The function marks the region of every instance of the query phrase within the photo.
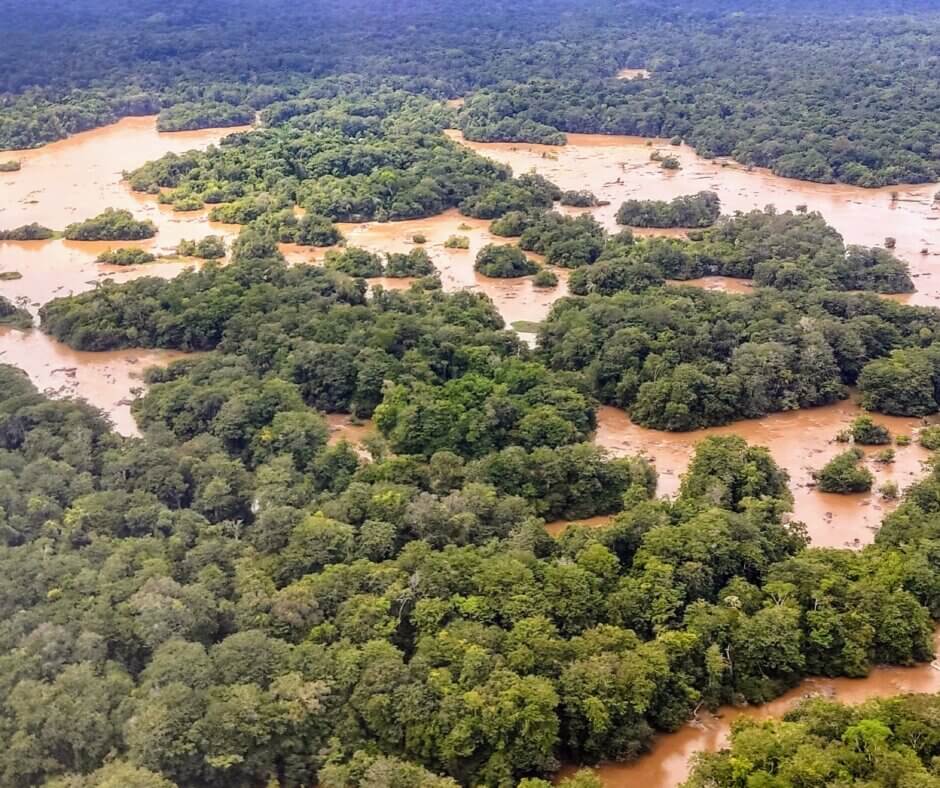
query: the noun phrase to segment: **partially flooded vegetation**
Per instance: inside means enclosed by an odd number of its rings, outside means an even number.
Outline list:
[[[70,21],[18,10],[3,73],[0,146],[24,149],[0,158],[0,474],[0,726],[11,742],[0,754],[0,785],[323,785],[524,786],[691,788],[772,780],[790,788],[811,758],[820,783],[934,785],[937,654],[940,367],[938,133],[923,45],[940,34],[931,14],[859,16],[843,8],[732,14],[666,6],[633,17],[625,7],[514,9],[484,0],[457,30],[428,4],[302,8],[269,2],[262,20],[250,0],[234,16],[210,3],[197,12],[174,8],[143,18],[130,6],[60,40]],[[133,46],[114,49],[114,29],[133,30]]]

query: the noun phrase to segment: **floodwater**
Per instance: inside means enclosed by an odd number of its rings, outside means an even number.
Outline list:
[[[474,262],[479,249],[488,244],[512,244],[517,240],[494,236],[488,230],[490,221],[464,217],[454,208],[434,217],[396,222],[341,223],[337,225],[350,245],[364,248],[374,252],[408,252],[417,246],[412,239],[415,234],[425,235],[426,242],[421,246],[429,255],[440,274],[443,290],[450,292],[466,289],[486,293],[492,300],[508,325],[518,321],[539,322],[547,316],[553,302],[567,293],[568,270],[549,266],[559,277],[558,287],[547,289],[534,287],[531,277],[504,279],[486,277],[474,271]],[[294,262],[309,262],[321,260],[326,250],[284,245],[281,250]],[[413,280],[382,278],[369,280],[371,286],[379,284],[388,289],[408,288]],[[443,245],[451,235],[466,236],[469,241],[469,249],[448,249]],[[526,253],[532,259],[543,263],[541,255]]]
[[[52,396],[80,396],[109,415],[117,431],[125,435],[135,435],[139,432],[129,409],[135,388],[143,386],[142,373],[148,366],[168,364],[186,354],[177,351],[132,349],[102,352],[75,351],[37,330],[24,332],[0,326],[0,363],[11,364],[25,371],[40,390]]]
[[[847,703],[856,704],[872,699],[908,693],[940,693],[940,671],[927,663],[912,667],[878,667],[865,679],[817,678],[804,680],[799,686],[772,702],[758,706],[721,708],[716,714],[700,713],[695,720],[674,733],[659,736],[655,741],[651,752],[630,763],[601,765],[596,770],[605,788],[674,788],[688,778],[690,771],[690,760],[695,753],[720,750],[728,745],[731,726],[738,719],[747,718],[762,720],[781,716],[807,696],[822,695]],[[940,651],[940,631],[935,637],[935,646]],[[559,776],[569,774],[576,769],[568,767]]]
[[[170,254],[182,238],[200,238],[211,233],[232,238],[239,228],[207,222],[207,211],[177,213],[146,195],[133,194],[121,180],[123,172],[168,153],[206,147],[240,128],[213,129],[174,133],[157,133],[154,116],[131,118],[36,149],[15,154],[22,163],[21,171],[0,174],[0,229],[36,222],[60,231],[69,223],[93,216],[109,207],[129,209],[137,218],[149,218],[159,227],[156,238],[135,242],[74,242],[62,240],[0,243],[0,272],[20,272],[22,278],[0,282],[0,293],[34,313],[49,299],[88,290],[107,277],[121,282],[142,276],[173,277],[194,261],[160,261],[140,266],[113,266],[94,263],[98,254],[112,247],[134,246],[159,254]],[[133,388],[140,385],[140,373],[149,365],[167,363],[181,354],[161,351],[129,350],[100,353],[76,352],[36,330],[28,332],[0,329],[0,361],[20,366],[42,390],[82,397],[108,412],[120,433],[133,434],[136,430],[129,408]]]
[[[812,487],[811,471],[821,469],[833,456],[849,448],[846,444],[835,442],[835,435],[857,416],[860,410],[850,399],[830,405],[774,414],[719,427],[684,433],[671,433],[648,429],[634,424],[623,410],[606,406],[599,409],[596,442],[616,455],[644,455],[652,461],[658,473],[658,494],[672,496],[678,491],[681,475],[685,470],[698,442],[711,435],[739,435],[751,444],[768,447],[777,463],[789,473],[794,501],[793,519],[805,522],[814,545],[828,547],[858,547],[873,541],[875,531],[885,515],[896,504],[881,499],[876,490],[884,481],[893,480],[902,491],[922,475],[922,464],[931,453],[914,443],[906,447],[895,446],[896,460],[889,464],[876,463],[873,458],[884,446],[861,447],[866,453],[865,465],[876,478],[872,492],[855,494],[822,493]],[[923,423],[921,419],[895,417],[872,414],[875,422],[886,426],[892,433],[913,436]]]
[[[516,174],[534,170],[554,181],[561,189],[588,189],[611,204],[592,209],[594,216],[611,230],[616,227],[614,215],[625,199],[651,199],[664,200],[704,190],[716,191],[722,201],[722,213],[746,211],[772,204],[782,211],[806,205],[809,210],[816,210],[852,244],[871,246],[883,245],[887,236],[896,238],[895,254],[909,263],[918,292],[905,299],[912,304],[940,305],[940,204],[932,200],[939,187],[935,184],[867,189],[847,185],[819,184],[778,177],[766,170],[745,167],[730,161],[701,159],[688,145],[673,146],[666,140],[624,136],[569,134],[567,146],[554,146],[523,143],[482,143],[465,141],[459,131],[447,131],[449,137],[494,160],[511,166]],[[678,157],[682,169],[666,172],[649,156],[656,150]]]
[[[597,515],[597,516],[575,520],[557,520],[546,523],[545,530],[551,535],[555,537],[559,536],[571,526],[576,525],[591,528],[600,528],[610,524],[615,515]]]

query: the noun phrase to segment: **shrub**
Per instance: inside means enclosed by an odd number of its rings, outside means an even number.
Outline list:
[[[470,241],[467,236],[457,235],[451,235],[444,243],[444,248],[455,249],[462,249],[464,250],[469,249]]]
[[[863,445],[883,445],[891,442],[891,436],[889,431],[883,426],[875,423],[870,416],[864,415],[859,415],[852,423],[850,429],[851,435],[855,443]]]
[[[559,281],[557,276],[551,269],[543,268],[537,272],[533,278],[533,285],[540,288],[553,288],[557,286]]]
[[[813,473],[819,488],[823,492],[843,493],[862,492],[870,490],[873,483],[873,476],[867,469],[859,465],[859,461],[865,456],[859,448],[852,448],[836,456],[820,470]]]
[[[918,441],[921,446],[931,451],[940,450],[940,425],[933,425],[923,428],[918,434]]]
[[[899,494],[898,484],[892,480],[888,480],[881,485],[878,490],[879,493],[884,500],[896,500]]]
[[[882,450],[875,455],[874,462],[881,464],[889,464],[894,462],[895,458],[895,450],[889,447]]]
[[[567,190],[562,192],[560,202],[562,205],[576,207],[592,207],[597,206],[599,202],[593,192],[586,190]]]

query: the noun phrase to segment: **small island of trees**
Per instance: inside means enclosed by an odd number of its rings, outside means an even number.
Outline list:
[[[210,260],[223,258],[226,253],[226,244],[222,237],[214,235],[210,235],[202,238],[197,241],[183,239],[178,245],[176,251],[178,255],[188,257],[194,257],[202,259]]]
[[[126,266],[150,263],[157,259],[154,254],[142,249],[136,248],[118,248],[104,251],[98,255],[95,262],[115,265]]]
[[[506,245],[489,244],[481,249],[477,255],[474,266],[475,270],[487,276],[498,278],[510,278],[526,276],[535,273],[539,270],[537,264],[528,259],[522,250],[516,246]]]
[[[646,228],[704,228],[713,225],[720,215],[720,199],[716,193],[709,191],[703,191],[693,195],[677,197],[670,201],[640,200],[630,200],[623,203],[617,212],[616,218],[617,224]]]
[[[108,208],[97,216],[86,220],[68,225],[65,229],[64,236],[67,240],[80,241],[129,241],[153,238],[157,231],[155,224],[149,220],[136,220],[129,210]]]

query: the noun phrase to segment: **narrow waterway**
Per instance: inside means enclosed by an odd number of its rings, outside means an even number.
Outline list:
[[[658,736],[649,753],[629,763],[613,763],[600,765],[596,770],[605,788],[675,788],[688,778],[694,753],[718,750],[728,745],[732,723],[741,718],[761,720],[780,717],[807,696],[819,695],[855,705],[870,699],[909,693],[940,693],[940,671],[928,664],[911,667],[877,667],[864,679],[828,678],[805,679],[799,686],[773,701],[759,706],[723,707],[715,714],[704,712],[677,732]],[[940,651],[940,630],[935,636],[935,648]],[[573,773],[574,768],[565,768],[558,777]]]

